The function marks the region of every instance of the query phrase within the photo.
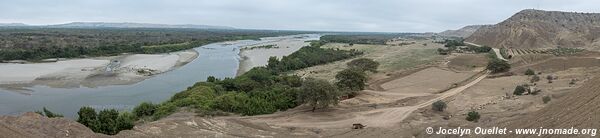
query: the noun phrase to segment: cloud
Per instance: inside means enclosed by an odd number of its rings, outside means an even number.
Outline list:
[[[0,22],[21,22],[31,24],[53,24],[80,21],[133,22],[175,24],[196,24],[223,25],[241,28],[258,29],[312,30],[331,31],[409,32],[437,32],[449,29],[455,29],[466,25],[477,24],[492,24],[502,21],[522,9],[531,8],[550,10],[589,12],[600,12],[596,6],[600,3],[593,0],[574,0],[568,1],[546,0],[58,0],[54,1],[40,0],[0,0]]]

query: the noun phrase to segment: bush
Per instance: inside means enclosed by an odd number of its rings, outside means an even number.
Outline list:
[[[509,64],[505,61],[499,59],[493,58],[494,59],[490,59],[489,63],[488,61],[487,69],[491,71],[493,72],[491,73],[496,73],[508,71],[510,68],[510,64]]]
[[[81,107],[77,114],[78,114],[79,118],[78,116],[77,122],[81,123],[95,132],[99,132],[99,124],[97,118],[98,115],[97,114],[94,108],[88,107]]]
[[[367,76],[365,72],[361,70],[350,68],[349,69],[345,69],[337,73],[335,77],[337,80],[336,85],[340,88],[344,90],[354,91],[358,91],[363,90],[366,84],[365,84],[367,80]]]
[[[527,89],[523,86],[517,86],[514,91],[513,94],[516,95],[522,95],[526,90]]]
[[[535,75],[535,73],[532,69],[528,69],[525,71],[525,75]]]
[[[546,104],[551,101],[551,97],[549,96],[544,96],[543,98],[542,96],[543,103]]]
[[[432,108],[433,110],[442,112],[443,111],[447,108],[447,104],[444,102],[440,100],[437,101],[433,103],[432,104]]]
[[[153,116],[153,120],[157,120],[163,117],[165,117],[173,113],[177,110],[177,106],[176,106],[172,103],[167,103],[159,105],[157,109],[155,114]]]
[[[355,68],[364,71],[377,72],[377,69],[379,65],[379,63],[374,61],[374,60],[366,58],[358,58],[360,59],[356,59],[349,62],[347,64],[349,68]]]
[[[478,112],[474,111],[470,111],[467,115],[466,120],[469,121],[477,122],[480,118],[480,114]]]
[[[98,129],[100,133],[111,135],[117,134],[119,131],[117,126],[118,124],[118,122],[116,121],[119,116],[119,112],[114,109],[107,109],[100,111],[98,115],[99,129]]]
[[[133,113],[138,117],[151,116],[153,115],[157,107],[153,104],[148,102],[144,102],[140,104],[133,109]]]

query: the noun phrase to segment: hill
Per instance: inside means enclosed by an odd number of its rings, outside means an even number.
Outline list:
[[[579,13],[571,12],[549,11],[527,9],[519,12],[500,23],[487,27],[479,29],[466,39],[466,41],[498,48],[502,47],[511,48],[549,48],[564,47],[594,49],[600,49],[600,14],[596,13]]]
[[[140,23],[121,23],[99,22],[73,22],[71,23],[62,24],[54,25],[48,25],[48,27],[59,28],[184,28],[205,29],[234,29],[236,28],[226,26],[222,26],[200,25],[187,24],[177,25],[160,24]]]
[[[457,30],[448,30],[438,33],[438,35],[449,37],[459,37],[466,38],[470,36],[476,31],[480,28],[483,27],[487,27],[490,25],[470,25],[461,28]]]

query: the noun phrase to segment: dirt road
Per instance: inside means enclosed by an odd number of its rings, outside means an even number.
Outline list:
[[[492,48],[492,49],[495,53],[498,59],[505,60],[503,61],[508,61],[508,60],[502,57],[500,53],[500,50],[497,48]],[[475,46],[480,47],[482,46],[474,43],[468,42],[463,42],[466,44],[472,45]]]

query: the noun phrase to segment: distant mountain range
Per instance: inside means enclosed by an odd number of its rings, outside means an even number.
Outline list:
[[[600,13],[582,13],[570,12],[548,11],[528,9],[519,12],[500,23],[487,27],[479,29],[466,39],[466,41],[498,48],[504,47],[507,48],[519,48],[523,49],[534,48],[553,48],[560,47],[583,48],[593,50],[600,50]]]
[[[162,24],[140,23],[127,23],[129,22],[122,23],[100,22],[73,22],[71,23],[51,25],[29,25],[21,23],[0,23],[0,27],[37,27],[60,28],[182,28],[205,29],[235,29],[237,28],[226,26],[222,26],[202,25],[184,24],[178,25]]]

